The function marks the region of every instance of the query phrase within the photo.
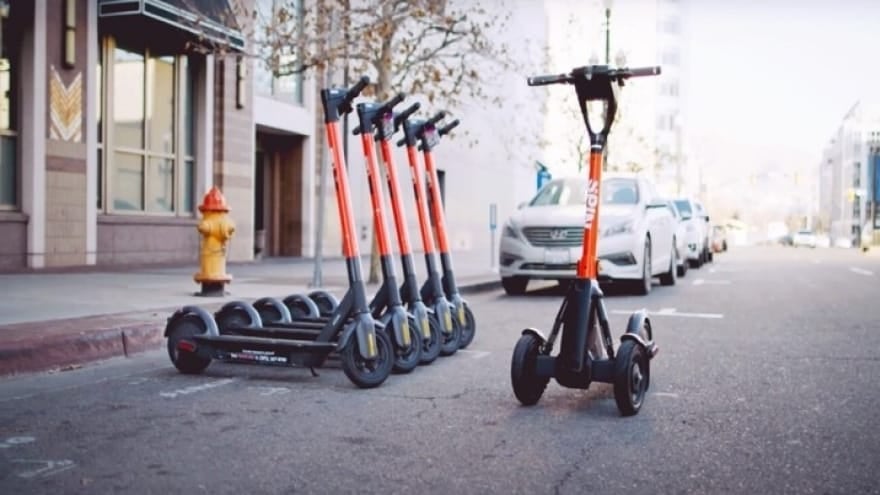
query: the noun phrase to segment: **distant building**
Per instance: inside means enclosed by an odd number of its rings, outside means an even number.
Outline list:
[[[858,245],[865,225],[880,230],[880,212],[877,207],[880,186],[877,168],[880,158],[880,105],[858,101],[844,116],[836,132],[825,149],[819,167],[819,217],[827,224],[828,232],[833,242],[843,241]]]

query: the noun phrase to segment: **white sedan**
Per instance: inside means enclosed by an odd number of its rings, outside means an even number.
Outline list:
[[[676,222],[667,202],[658,196],[652,183],[644,177],[607,173],[602,182],[599,213],[600,238],[598,244],[599,280],[629,284],[638,294],[647,294],[651,289],[653,276],[659,276],[663,285],[674,285],[677,279]],[[499,270],[503,287],[508,294],[523,294],[530,279],[561,280],[576,278],[576,262],[581,257],[586,209],[586,178],[567,178],[554,180],[545,185],[534,198],[514,213],[504,226],[499,252]]]

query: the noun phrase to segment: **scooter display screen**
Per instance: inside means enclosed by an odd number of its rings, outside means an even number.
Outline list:
[[[380,124],[380,128],[381,136],[390,137],[394,134],[394,122],[393,115],[390,111],[383,116]]]
[[[431,126],[430,128],[426,126],[424,132],[424,142],[428,148],[432,148],[439,143],[439,136],[437,132],[435,127]]]

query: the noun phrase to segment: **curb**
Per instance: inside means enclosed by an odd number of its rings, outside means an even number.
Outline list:
[[[168,313],[158,321],[131,321],[123,315],[116,315],[117,320],[113,321],[114,315],[102,315],[91,317],[10,325],[24,331],[25,337],[4,342],[0,341],[0,377],[8,377],[22,374],[52,371],[68,371],[89,363],[116,357],[128,357],[139,353],[160,349],[164,344],[164,318],[171,315],[174,309],[156,309],[154,313]],[[495,290],[501,287],[500,279],[465,282],[458,287],[461,294],[474,294]],[[200,306],[212,312],[220,308],[220,304],[207,303]],[[58,331],[49,334],[41,330],[49,327],[65,327]],[[94,329],[102,324],[106,328]]]

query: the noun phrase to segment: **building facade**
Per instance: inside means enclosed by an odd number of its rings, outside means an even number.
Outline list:
[[[317,83],[311,77],[273,74],[258,57],[248,56],[247,40],[231,2],[208,0],[0,0],[0,272],[74,266],[126,266],[161,263],[196,264],[199,252],[198,205],[212,185],[221,188],[237,228],[227,251],[229,261],[246,261],[262,256],[312,256],[321,230],[324,256],[339,256],[341,243],[331,174],[320,184],[323,126]],[[532,192],[535,174],[527,162],[512,161],[522,153],[512,137],[510,123],[525,109],[540,110],[518,73],[496,78],[511,83],[500,90],[507,99],[495,108],[474,101],[452,111],[462,122],[458,136],[438,148],[437,160],[447,200],[447,220],[454,249],[485,249],[490,265],[489,209],[495,208],[501,220]],[[510,22],[523,28],[509,35],[513,52],[546,42],[542,5],[520,0]],[[370,238],[372,223],[361,154],[352,138],[349,163],[358,231],[364,241]],[[277,0],[260,0],[254,3],[265,16]],[[412,238],[417,232],[415,210],[407,209]],[[529,135],[529,121],[520,121],[515,131]],[[319,199],[324,196],[323,228],[319,229]],[[405,171],[405,153],[398,148],[397,163]],[[436,110],[422,100],[424,116]],[[412,204],[411,192],[406,188],[406,204]],[[369,252],[370,244],[362,241],[362,252]]]

